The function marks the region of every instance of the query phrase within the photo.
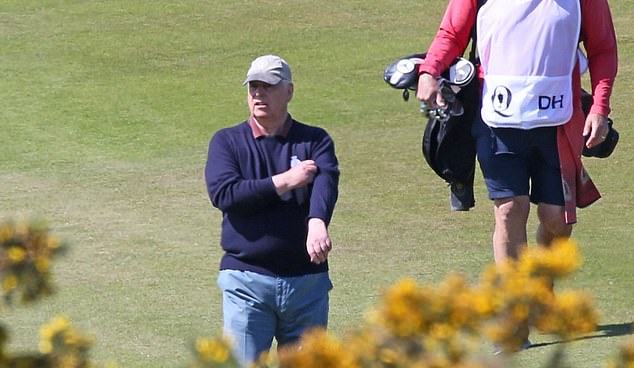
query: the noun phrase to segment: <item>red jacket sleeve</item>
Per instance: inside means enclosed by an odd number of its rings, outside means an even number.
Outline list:
[[[440,25],[440,27],[427,52],[424,63],[420,64],[419,69],[419,73],[427,73],[437,77],[450,66],[455,59],[463,54],[470,41],[471,33],[475,21],[477,5],[477,0],[450,0]]]
[[[607,0],[581,0],[582,12],[581,38],[588,57],[593,98],[592,113],[608,116],[610,109],[610,97],[618,66],[617,44],[613,22]]]

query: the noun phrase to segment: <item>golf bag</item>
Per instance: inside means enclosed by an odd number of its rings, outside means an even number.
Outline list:
[[[480,108],[478,80],[475,76],[475,65],[463,58],[458,58],[440,78],[440,90],[447,104],[445,108],[428,109],[423,105],[420,110],[426,114],[427,122],[423,133],[422,144],[422,153],[425,160],[435,173],[449,184],[451,193],[450,199],[452,211],[466,211],[475,206],[473,189],[476,157],[475,143],[471,135],[471,125]],[[403,97],[406,101],[409,96],[409,90],[416,90],[418,82],[418,65],[424,61],[425,54],[415,54],[398,59],[387,67],[384,73],[384,81],[394,88],[403,90]]]

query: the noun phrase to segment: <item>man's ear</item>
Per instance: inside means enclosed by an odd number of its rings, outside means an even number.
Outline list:
[[[294,92],[294,85],[291,83],[289,83],[287,87],[288,87],[288,102],[290,102],[292,100]]]

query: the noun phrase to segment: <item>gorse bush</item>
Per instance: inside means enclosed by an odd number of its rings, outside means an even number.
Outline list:
[[[34,222],[29,224],[8,222],[2,222],[0,226],[0,275],[2,282],[2,292],[5,303],[11,304],[17,297],[22,304],[31,303],[51,294],[53,290],[50,278],[50,265],[53,258],[61,254],[66,247],[60,243],[58,238],[50,233],[43,222]]]
[[[463,276],[451,274],[437,287],[418,284],[414,279],[403,279],[384,291],[381,303],[368,312],[363,326],[339,339],[322,330],[314,330],[305,334],[296,345],[282,347],[275,356],[264,354],[255,367],[289,368],[293,367],[312,368],[334,367],[351,368],[388,368],[499,367],[503,362],[484,347],[494,344],[507,353],[520,350],[525,342],[526,329],[532,329],[568,340],[595,330],[598,318],[591,296],[581,291],[567,291],[555,293],[552,286],[554,282],[574,272],[582,263],[577,245],[571,240],[561,240],[548,247],[528,247],[518,259],[487,267],[482,274],[478,284],[471,286]],[[236,367],[230,353],[230,344],[223,339],[214,339],[208,345],[199,341],[196,345],[197,358],[191,367]],[[627,345],[609,367],[634,368],[634,357],[632,345]],[[564,357],[563,343],[549,361],[547,367],[561,367]]]
[[[237,367],[238,365],[237,360],[232,355],[230,348],[230,342],[226,339],[222,337],[216,337],[211,339],[205,338],[200,338],[195,341],[193,352],[196,358],[191,367],[195,368],[214,367]]]
[[[560,240],[548,248],[530,246],[518,259],[487,267],[476,285],[470,285],[465,278],[457,274],[451,274],[438,286],[421,285],[412,279],[403,279],[384,291],[381,302],[368,312],[363,325],[340,339],[321,329],[307,331],[297,344],[281,347],[276,354],[264,354],[254,366],[273,368],[434,368],[455,367],[468,368],[501,367],[501,361],[484,347],[494,344],[507,353],[522,349],[526,329],[532,329],[568,340],[595,330],[598,316],[590,294],[578,291],[553,292],[552,284],[574,272],[582,263],[577,245],[571,240]],[[56,289],[51,279],[51,266],[54,259],[63,253],[66,247],[42,222],[20,223],[0,222],[0,280],[5,308],[32,304],[53,293]],[[7,351],[8,329],[0,323],[0,367],[43,368],[95,368],[100,366],[90,361],[89,354],[93,339],[73,327],[68,318],[58,315],[40,329],[39,352],[19,354]],[[232,354],[230,342],[222,337],[198,338],[193,345],[193,359],[188,365],[193,368],[239,367]],[[606,368],[634,368],[634,340],[630,340],[607,363]],[[548,363],[548,367],[559,367],[563,364],[565,344],[561,344]]]
[[[12,307],[16,304],[29,305],[51,295],[55,289],[51,279],[51,266],[53,259],[62,254],[67,247],[56,236],[52,234],[44,222],[36,221],[29,223],[15,223],[11,221],[0,222],[0,276],[3,300],[6,307]],[[66,317],[57,317],[41,328],[40,334],[39,353],[27,353],[21,354],[8,352],[6,348],[9,334],[6,327],[0,324],[0,368],[10,367],[29,368],[76,368],[97,367],[89,361],[88,352],[92,344],[91,339],[73,327]]]

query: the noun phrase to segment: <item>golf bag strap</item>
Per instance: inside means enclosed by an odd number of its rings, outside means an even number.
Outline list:
[[[480,8],[485,4],[487,0],[477,0],[476,19],[475,19],[471,34],[471,49],[469,55],[469,60],[476,66],[480,64],[479,56],[477,50],[477,16]],[[583,27],[579,34],[579,40],[581,43],[581,36],[583,32]],[[582,3],[584,2],[580,0],[580,8],[583,13]]]
[[[476,19],[475,19],[471,34],[471,49],[469,55],[469,60],[476,66],[480,64],[479,56],[477,50],[477,16],[480,9],[486,2],[488,0],[477,0]]]

